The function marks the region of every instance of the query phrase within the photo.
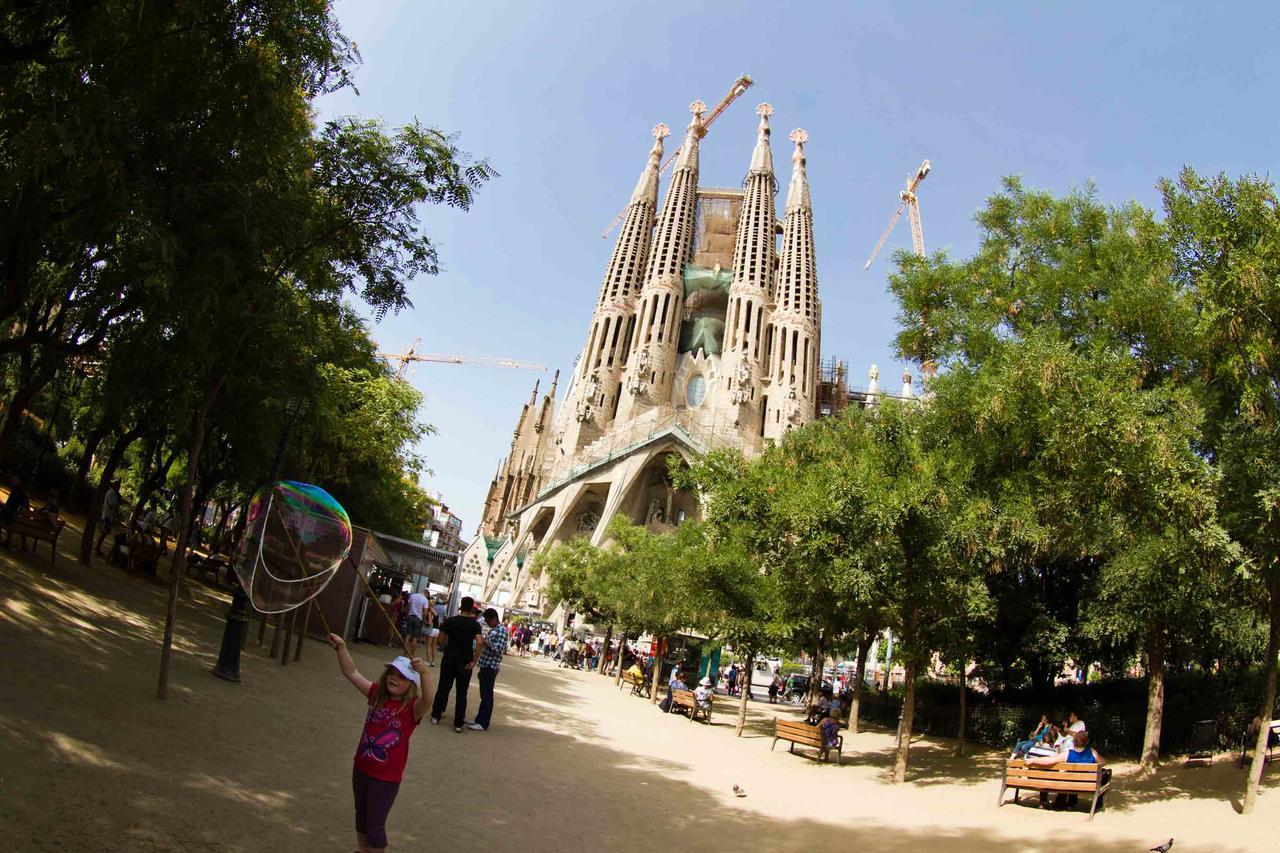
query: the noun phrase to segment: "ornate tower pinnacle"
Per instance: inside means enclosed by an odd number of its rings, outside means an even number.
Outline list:
[[[756,113],[760,118],[757,131],[757,142],[752,157],[749,173],[766,171],[772,174],[773,168],[771,149],[769,143],[770,133],[769,118],[775,110],[769,103],[762,103],[756,107]]]
[[[645,169],[638,180],[630,200],[629,205],[646,202],[651,206],[656,206],[658,187],[658,175],[663,149],[663,141],[670,133],[668,126],[661,123],[653,128],[651,132],[655,141],[649,153],[649,159]]]
[[[688,106],[692,116],[686,131],[686,136],[674,166],[674,170],[687,169],[698,170],[699,141],[705,133],[702,116],[706,109],[706,104],[700,100],[696,100]]]
[[[787,201],[787,213],[790,214],[795,207],[811,208],[811,204],[808,185],[804,149],[804,145],[809,139],[808,132],[801,128],[797,128],[790,133],[789,138],[795,145],[792,156],[793,170]]]

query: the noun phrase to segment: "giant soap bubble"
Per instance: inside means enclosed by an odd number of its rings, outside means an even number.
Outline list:
[[[331,495],[317,486],[291,481],[281,481],[262,489],[254,496],[248,511],[246,532],[236,556],[235,570],[255,609],[263,613],[281,613],[297,607],[317,595],[337,572],[350,550],[352,542],[351,524],[345,510]]]

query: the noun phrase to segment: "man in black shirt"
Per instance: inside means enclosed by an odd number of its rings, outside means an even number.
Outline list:
[[[459,733],[463,731],[470,678],[483,647],[482,643],[475,642],[482,630],[474,611],[474,600],[470,597],[462,597],[460,604],[460,613],[445,620],[440,627],[439,641],[444,650],[440,666],[439,680],[431,715],[431,724],[438,724],[447,706],[450,690],[456,686],[454,730]]]

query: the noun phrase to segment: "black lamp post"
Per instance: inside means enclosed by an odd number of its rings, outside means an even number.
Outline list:
[[[220,678],[234,682],[240,682],[240,656],[247,635],[249,619],[249,599],[238,580],[234,588],[232,602],[226,616],[226,624],[217,663],[211,673]]]

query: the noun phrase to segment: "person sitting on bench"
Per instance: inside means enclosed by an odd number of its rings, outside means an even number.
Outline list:
[[[714,691],[711,678],[708,676],[701,679],[698,687],[694,690],[695,698],[699,709],[710,709],[712,698]]]
[[[1087,731],[1081,730],[1071,735],[1071,744],[1066,752],[1053,756],[1037,756],[1029,757],[1026,762],[1028,766],[1044,766],[1051,767],[1061,763],[1097,764],[1101,769],[1101,784],[1106,785],[1111,777],[1111,770],[1105,767],[1106,762],[1104,758],[1089,746],[1089,736]],[[1079,801],[1077,795],[1071,794],[1066,799],[1066,805],[1073,806]],[[1042,792],[1041,797],[1042,802],[1047,800],[1047,794]],[[1060,803],[1064,795],[1060,795],[1055,799]],[[1099,808],[1103,808],[1103,801],[1099,799]]]
[[[1029,753],[1033,747],[1040,745],[1050,734],[1054,727],[1049,721],[1048,715],[1042,715],[1039,722],[1032,732],[1027,740],[1019,741],[1015,746],[1011,757],[1016,758],[1022,757]]]
[[[840,711],[841,709],[839,702],[833,698],[832,691],[828,688],[824,688],[821,692],[819,699],[809,708],[806,722],[810,725],[816,725],[833,710]]]
[[[823,744],[819,752],[819,761],[826,761],[830,750],[837,747],[839,740],[839,732],[841,725],[841,710],[837,707],[824,719],[818,725]]]

